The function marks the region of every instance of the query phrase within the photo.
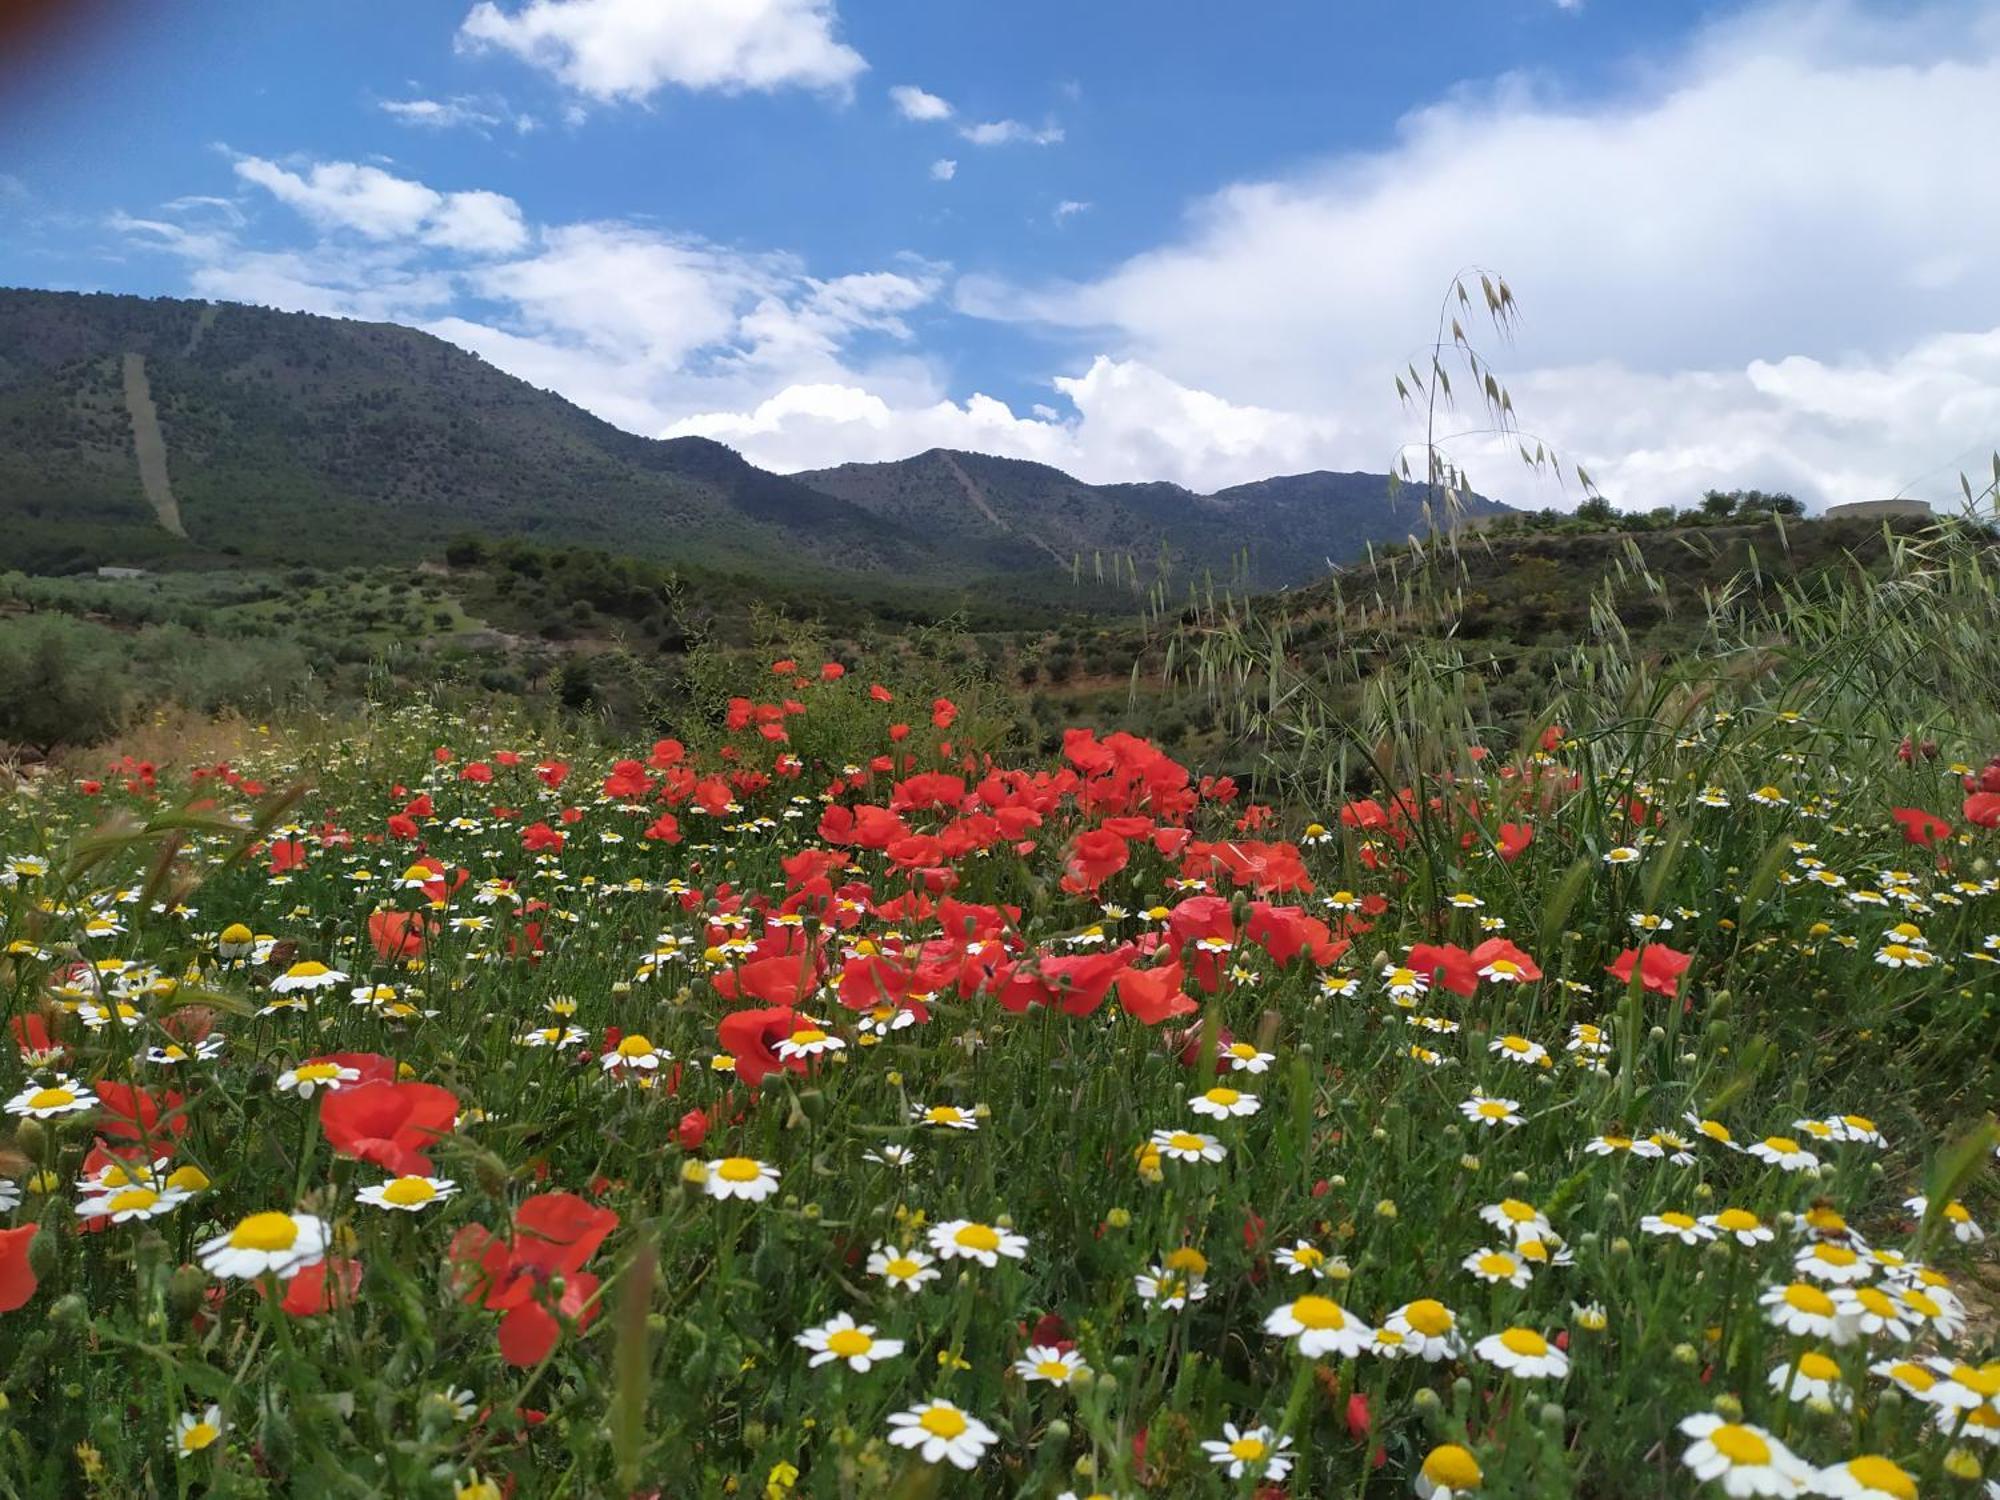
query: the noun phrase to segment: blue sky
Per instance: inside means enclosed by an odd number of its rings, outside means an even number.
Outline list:
[[[780,468],[899,456],[938,443],[1039,457],[1094,479],[1171,478],[1202,488],[1304,467],[1385,467],[1414,430],[1388,378],[1421,344],[1454,269],[1483,263],[1506,274],[1526,312],[1511,344],[1478,328],[1534,434],[1587,466],[1621,504],[1689,501],[1708,483],[1790,486],[1816,502],[1948,489],[2000,439],[2000,295],[1990,274],[1995,208],[1981,139],[2000,137],[1994,5],[1624,3],[1620,0],[1250,4],[1231,8],[1120,0],[978,6],[882,0],[351,0],[340,8],[218,0],[187,8],[94,0],[0,67],[0,283],[230,298],[422,325],[639,432],[706,432]],[[1476,483],[1522,503],[1570,503],[1475,434],[1456,441]]]

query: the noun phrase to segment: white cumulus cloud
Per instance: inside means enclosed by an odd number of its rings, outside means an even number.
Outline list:
[[[798,87],[846,96],[867,64],[860,54],[837,38],[837,14],[832,0],[533,0],[512,8],[484,0],[469,11],[459,30],[460,45],[469,49],[495,48],[512,54],[581,93],[602,100],[643,100],[666,87],[734,93]]]
[[[1012,118],[964,125],[959,131],[960,136],[972,144],[983,147],[1017,144],[1050,145],[1062,142],[1066,137],[1061,125],[1051,122],[1039,127],[1032,127]]]
[[[954,112],[952,105],[946,100],[919,87],[908,85],[896,85],[889,90],[889,96],[901,117],[914,121],[938,121],[950,118]]]

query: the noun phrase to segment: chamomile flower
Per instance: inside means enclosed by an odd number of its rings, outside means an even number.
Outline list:
[[[910,1147],[897,1144],[887,1144],[863,1153],[863,1159],[869,1162],[898,1169],[909,1167],[916,1159],[916,1152]]]
[[[816,1024],[808,1023],[798,1027],[787,1037],[778,1041],[773,1050],[781,1061],[815,1057],[843,1049],[846,1044],[842,1039],[832,1035]]]
[[[1801,1277],[1837,1286],[1866,1281],[1874,1275],[1874,1266],[1851,1246],[1830,1240],[1821,1240],[1802,1247],[1794,1257],[1794,1269]]]
[[[952,1105],[932,1105],[912,1104],[911,1117],[914,1123],[931,1126],[966,1131],[977,1131],[979,1124],[975,1111]]]
[[[1457,1315],[1437,1300],[1425,1298],[1406,1303],[1394,1310],[1384,1322],[1384,1328],[1401,1336],[1407,1351],[1431,1363],[1463,1357],[1466,1345],[1457,1327]]]
[[[1089,1372],[1080,1353],[1073,1349],[1063,1350],[1047,1345],[1030,1345],[1013,1367],[1014,1372],[1028,1382],[1043,1382],[1058,1385],[1066,1385],[1078,1376]]]
[[[960,1471],[974,1468],[988,1447],[998,1440],[995,1431],[947,1400],[938,1398],[890,1416],[888,1439],[893,1446],[915,1449],[926,1464],[948,1462]]]
[[[1878,1455],[1863,1455],[1847,1461],[1820,1469],[1810,1484],[1815,1494],[1838,1500],[1916,1500],[1918,1493],[1915,1478],[1889,1458]]]
[[[316,1216],[267,1210],[242,1219],[233,1229],[204,1243],[197,1252],[200,1265],[215,1276],[234,1279],[252,1279],[268,1274],[284,1279],[319,1262],[325,1255],[328,1226]]]
[[[1508,1034],[1494,1039],[1488,1046],[1488,1051],[1507,1061],[1526,1066],[1537,1066],[1546,1063],[1548,1056],[1546,1049],[1540,1043],[1518,1035]]]
[[[719,1200],[738,1199],[759,1203],[778,1191],[780,1174],[775,1167],[747,1157],[730,1157],[707,1162],[706,1189],[711,1196]]]
[[[1739,1244],[1747,1247],[1770,1242],[1775,1238],[1774,1231],[1764,1224],[1755,1214],[1741,1208],[1729,1207],[1716,1213],[1703,1216],[1700,1222],[1718,1235],[1732,1238]]]
[[[1679,1239],[1684,1245],[1693,1245],[1714,1239],[1717,1233],[1713,1226],[1685,1213],[1671,1210],[1644,1216],[1640,1219],[1640,1229],[1645,1233]]]
[[[616,1045],[605,1050],[600,1059],[600,1067],[604,1073],[650,1074],[656,1071],[664,1060],[670,1060],[644,1034],[632,1033],[622,1036]]]
[[[6,1106],[7,1113],[22,1117],[42,1120],[94,1108],[98,1102],[97,1096],[88,1088],[74,1082],[68,1075],[57,1075],[50,1083],[31,1085],[9,1100]]]
[[[1185,1163],[1218,1163],[1227,1157],[1227,1148],[1215,1137],[1201,1132],[1162,1129],[1153,1131],[1150,1141],[1151,1146],[1165,1157]]]
[[[1205,1440],[1201,1446],[1213,1462],[1223,1467],[1231,1479],[1242,1479],[1247,1473],[1274,1482],[1282,1481],[1291,1469],[1292,1461],[1286,1452],[1293,1444],[1290,1436],[1280,1437],[1268,1425],[1239,1429],[1234,1423],[1224,1422],[1222,1439]]]
[[[1385,989],[1390,998],[1398,1002],[1413,1002],[1428,991],[1430,982],[1427,975],[1406,966],[1390,965],[1381,970]]]
[[[795,1336],[794,1343],[812,1353],[808,1366],[815,1368],[839,1359],[852,1370],[865,1373],[873,1364],[899,1355],[904,1347],[903,1341],[876,1337],[874,1325],[858,1325],[851,1315],[843,1312],[821,1325],[806,1330]]]
[[[1517,1127],[1525,1123],[1525,1117],[1519,1113],[1520,1105],[1514,1100],[1475,1093],[1457,1106],[1466,1119],[1483,1128],[1496,1128],[1503,1125]]]
[[[1908,1341],[1922,1322],[1894,1296],[1879,1287],[1865,1286],[1840,1286],[1833,1295],[1837,1313],[1840,1318],[1867,1336],[1886,1335],[1898,1341]]]
[[[1746,1153],[1766,1163],[1787,1172],[1809,1171],[1819,1165],[1818,1157],[1803,1147],[1795,1138],[1784,1136],[1771,1136],[1743,1147]]]
[[[1274,1054],[1263,1052],[1251,1044],[1238,1041],[1220,1049],[1218,1060],[1226,1063],[1232,1070],[1256,1074],[1264,1073],[1275,1060]]]
[[[335,988],[347,982],[350,976],[346,973],[318,962],[309,960],[293,963],[284,974],[272,980],[269,989],[276,994],[308,993]]]
[[[1295,1341],[1302,1356],[1318,1359],[1330,1353],[1351,1359],[1367,1349],[1375,1331],[1331,1299],[1314,1294],[1308,1294],[1276,1308],[1265,1318],[1264,1329],[1275,1337]]]
[[[357,1082],[361,1076],[357,1069],[326,1058],[296,1065],[279,1074],[274,1085],[279,1092],[296,1094],[300,1099],[310,1099],[320,1089],[333,1092],[345,1085]]]
[[[151,1186],[137,1182],[109,1189],[101,1194],[80,1198],[76,1206],[77,1217],[87,1220],[103,1218],[117,1224],[160,1217],[172,1211],[193,1196],[191,1192],[164,1186]]]
[[[1748,1423],[1733,1423],[1714,1413],[1700,1413],[1682,1420],[1678,1430],[1694,1440],[1683,1454],[1683,1462],[1701,1481],[1718,1483],[1726,1495],[1733,1497],[1789,1496],[1804,1493],[1814,1476],[1811,1466],[1791,1453],[1773,1434]]]
[[[1568,1374],[1568,1356],[1535,1330],[1519,1326],[1513,1326],[1479,1340],[1473,1347],[1474,1356],[1513,1375],[1527,1379],[1562,1379]]]
[[[1951,1228],[1955,1239],[1961,1244],[1974,1244],[1984,1240],[1985,1232],[1973,1219],[1963,1203],[1957,1200],[1950,1200],[1941,1211],[1942,1217]],[[1929,1205],[1926,1196],[1916,1195],[1904,1201],[1904,1207],[1920,1220],[1927,1215]]]
[[[1246,1117],[1257,1113],[1261,1107],[1258,1095],[1243,1093],[1225,1086],[1216,1086],[1190,1099],[1190,1108],[1195,1114],[1218,1119]]]
[[[1320,1279],[1328,1275],[1331,1262],[1325,1252],[1307,1240],[1301,1240],[1290,1246],[1282,1247],[1274,1253],[1273,1259],[1291,1275],[1307,1275],[1314,1279]]]
[[[1483,1483],[1483,1473],[1474,1455],[1461,1445],[1446,1443],[1433,1448],[1423,1460],[1413,1486],[1419,1500],[1457,1500],[1474,1495]]]
[[[1831,1357],[1817,1350],[1804,1350],[1794,1360],[1779,1364],[1770,1370],[1766,1381],[1773,1391],[1789,1392],[1786,1399],[1797,1402],[1813,1402],[1844,1409],[1851,1403],[1851,1396],[1842,1383],[1842,1374],[1839,1364]]]
[[[1468,1255],[1460,1262],[1463,1268],[1481,1280],[1491,1284],[1504,1283],[1518,1289],[1524,1288],[1530,1284],[1533,1274],[1531,1267],[1524,1258],[1510,1252],[1499,1250],[1479,1250]]]
[[[1026,1237],[1007,1229],[970,1220],[949,1220],[933,1226],[928,1236],[930,1246],[943,1260],[970,1259],[987,1268],[995,1268],[1001,1258],[1025,1259],[1028,1242]]]
[[[452,1180],[421,1175],[402,1175],[385,1182],[364,1187],[356,1192],[357,1201],[380,1209],[416,1213],[447,1200],[458,1191],[457,1184]]]
[[[910,1293],[915,1293],[927,1282],[938,1279],[941,1274],[932,1257],[921,1250],[898,1248],[879,1242],[871,1252],[866,1263],[868,1273],[881,1277],[891,1285]]]
[[[173,1450],[178,1458],[191,1457],[209,1448],[222,1439],[226,1427],[219,1405],[211,1404],[199,1413],[184,1413],[178,1418],[172,1441]]]
[[[1830,1294],[1806,1281],[1768,1286],[1758,1300],[1766,1308],[1768,1321],[1783,1331],[1796,1335],[1828,1339],[1837,1344],[1851,1343],[1855,1335],[1854,1325],[1841,1317],[1838,1305]]]

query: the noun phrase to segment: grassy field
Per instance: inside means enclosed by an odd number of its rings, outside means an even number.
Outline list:
[[[0,1271],[0,1489],[23,1496],[1300,1496],[1971,1495],[2000,1493],[2000,1391],[1993,1259],[2000,942],[2000,651],[1987,555],[1963,536],[1892,547],[1877,573],[1770,591],[1697,655],[1666,665],[1604,633],[1587,653],[1549,656],[1531,711],[1499,710],[1451,638],[1386,653],[1285,652],[1242,611],[1190,619],[1172,668],[1224,737],[1227,765],[1185,764],[1136,736],[1077,730],[1048,753],[988,673],[829,659],[822,640],[703,668],[680,739],[630,741],[414,704],[319,720],[298,712],[230,745],[96,752],[17,777],[0,812],[8,1048]]]

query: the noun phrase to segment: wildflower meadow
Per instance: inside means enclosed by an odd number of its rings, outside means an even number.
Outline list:
[[[1921,575],[1833,605],[1713,667],[1551,681],[1544,713],[1481,725],[1475,701],[1418,717],[1420,665],[1374,690],[1335,752],[1307,738],[1303,777],[1182,762],[1134,734],[1071,729],[1052,755],[1011,743],[986,688],[874,677],[868,660],[771,651],[679,734],[636,742],[419,703],[266,727],[225,760],[84,758],[17,777],[0,813],[5,1154],[0,1160],[0,1489],[10,1495],[1279,1497],[2000,1496],[2000,1368],[1994,1312],[1996,966],[2000,966],[2000,765],[1991,704],[1959,689]]]

